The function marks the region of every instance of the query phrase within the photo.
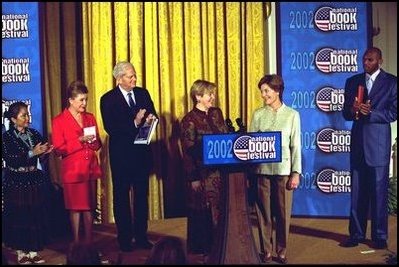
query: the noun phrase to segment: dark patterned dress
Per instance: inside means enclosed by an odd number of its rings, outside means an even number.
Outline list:
[[[210,108],[207,113],[195,108],[185,115],[181,122],[181,138],[183,150],[184,167],[186,172],[188,191],[188,217],[187,242],[188,250],[193,253],[209,253],[212,245],[212,238],[215,230],[220,218],[222,209],[221,196],[224,192],[222,187],[221,174],[218,169],[203,166],[202,153],[202,134],[208,134],[227,133],[227,128],[224,122],[222,111],[218,108]],[[201,189],[198,193],[192,190],[191,185],[192,181],[201,181]]]
[[[30,128],[26,129],[26,133],[21,133],[13,127],[3,134],[2,154],[6,164],[5,176],[3,182],[4,204],[4,209],[2,217],[3,221],[2,231],[4,244],[9,248],[27,251],[42,251],[46,241],[47,225],[46,201],[49,193],[49,181],[42,170],[37,169],[37,155],[29,158],[28,153],[34,146],[40,142],[45,142],[39,132]]]

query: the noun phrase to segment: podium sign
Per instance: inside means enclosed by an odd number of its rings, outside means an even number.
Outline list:
[[[252,163],[262,163],[281,162],[282,159],[281,154],[281,131],[276,131],[274,132],[264,132],[244,133],[240,134],[236,133],[226,134],[211,134],[203,135],[202,145],[203,143],[203,165],[216,165]]]
[[[224,211],[220,217],[217,230],[214,237],[213,247],[206,264],[218,265],[223,264],[261,264],[258,251],[253,237],[251,221],[249,217],[249,213],[247,197],[247,178],[240,165],[251,163],[273,163],[282,161],[282,156],[281,131],[271,132],[236,133],[222,134],[207,134],[202,136],[202,142],[203,164],[207,166],[217,165],[221,166],[225,173],[228,174],[228,179],[222,179],[224,184],[222,188],[227,188],[227,192],[220,198],[225,205]],[[232,165],[236,166],[233,168],[227,168]]]

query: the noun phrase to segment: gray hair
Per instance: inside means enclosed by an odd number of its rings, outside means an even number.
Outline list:
[[[117,79],[125,74],[127,69],[131,68],[134,69],[134,67],[130,62],[126,61],[121,61],[123,62],[118,62],[115,66],[113,70],[113,75],[115,79]]]

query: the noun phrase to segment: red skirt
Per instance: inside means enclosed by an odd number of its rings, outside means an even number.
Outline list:
[[[64,199],[65,203],[65,208],[68,210],[84,210],[82,211],[90,210],[94,210],[96,206],[96,190],[97,180],[90,180],[86,182],[72,183],[64,183],[63,186]]]

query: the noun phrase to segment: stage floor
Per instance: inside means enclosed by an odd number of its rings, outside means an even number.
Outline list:
[[[348,219],[302,218],[292,218],[291,231],[287,255],[290,264],[387,264],[390,255],[397,255],[397,216],[389,216],[389,232],[388,249],[380,250],[375,250],[369,247],[371,243],[370,238],[370,232],[367,236],[368,240],[366,244],[361,244],[357,247],[351,248],[343,248],[338,245],[343,241],[347,238]],[[149,250],[135,250],[129,253],[119,253],[116,239],[116,229],[114,224],[106,225],[95,225],[94,230],[94,238],[96,247],[102,252],[104,260],[108,260],[108,264],[139,265],[143,264],[149,254]],[[161,236],[168,235],[176,236],[186,240],[186,225],[187,221],[184,216],[183,218],[176,218],[152,221],[149,222],[149,237],[152,242],[156,242]],[[60,265],[65,264],[65,256],[70,242],[70,238],[59,238],[52,241],[41,254],[47,261],[44,265]],[[9,260],[9,264],[15,264],[16,258],[15,253],[3,246],[3,252]],[[189,262],[192,264],[203,264],[204,260],[202,255],[188,255]],[[258,234],[257,228],[253,226],[253,231],[255,242],[259,249]],[[256,222],[255,217],[251,215],[254,226]]]

